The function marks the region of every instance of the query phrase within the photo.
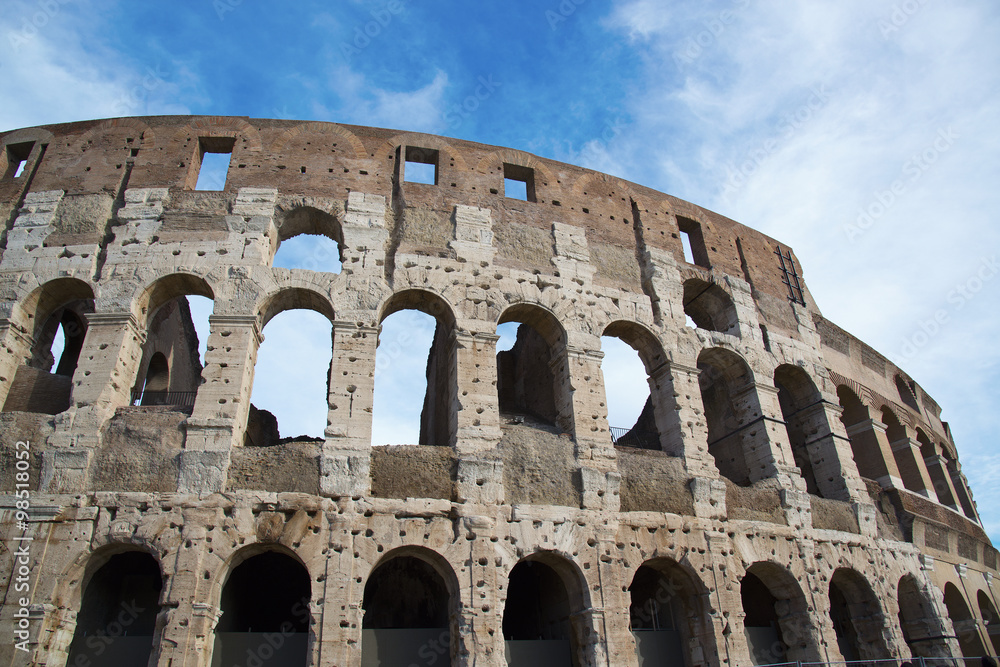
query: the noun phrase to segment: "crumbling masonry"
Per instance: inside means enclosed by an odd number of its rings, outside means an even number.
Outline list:
[[[25,128],[0,135],[0,405],[4,604],[0,613],[0,663],[54,666],[140,664],[180,667],[241,664],[364,665],[635,665],[669,661],[689,667],[997,654],[997,553],[982,530],[942,409],[904,371],[821,315],[789,246],[692,204],[609,176],[512,150],[432,136],[337,124],[222,117],[150,117]],[[268,320],[289,309],[312,309],[333,323],[325,439],[276,443],[276,427],[249,403],[256,356]],[[438,321],[430,355],[419,446],[371,447],[373,389],[379,328],[386,316],[411,308]],[[607,423],[600,337],[618,337],[638,351],[648,376],[650,400],[638,424],[614,443]],[[278,245],[299,234],[322,235],[339,244],[342,271],[272,268]],[[203,368],[185,297],[192,294],[214,301]],[[196,189],[205,154],[229,154],[226,184],[216,192]],[[521,322],[516,348],[497,356],[498,323]],[[406,177],[417,168],[431,171],[429,184]],[[526,195],[515,199],[505,188],[519,181]],[[60,360],[51,351],[60,331],[65,340]]]

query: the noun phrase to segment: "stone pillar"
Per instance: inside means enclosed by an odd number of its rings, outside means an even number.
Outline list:
[[[456,489],[458,502],[492,505],[504,501],[502,461],[484,455],[497,447],[502,435],[499,420],[497,385],[496,343],[500,336],[487,333],[470,334],[466,331],[488,329],[493,325],[473,326],[462,325],[465,331],[456,331],[451,338],[457,370],[457,394],[451,414],[455,422],[450,430],[455,436],[454,448],[457,456]]]
[[[947,467],[947,460],[940,454],[940,445],[933,445],[935,454],[924,459],[929,474],[939,501],[957,511],[961,511],[957,502],[958,495]]]
[[[891,488],[902,489],[904,486],[886,435],[886,425],[875,419],[867,419],[854,424],[846,429],[852,444],[852,454],[856,457],[862,457],[860,461],[856,459],[856,463],[859,471],[865,470],[877,475],[876,479],[883,488]]]
[[[0,319],[0,408],[5,402],[18,368],[29,360],[34,342],[30,331],[13,319],[13,314],[12,316]],[[5,308],[9,313],[15,305],[11,303]]]
[[[961,472],[961,465],[956,461],[951,461],[948,466],[948,470],[955,490],[957,494],[957,498],[966,516],[974,521],[978,522],[979,520],[965,477]]]
[[[209,318],[210,330],[201,382],[192,415],[187,421],[187,437],[181,457],[178,490],[183,493],[209,493],[222,491],[225,487],[232,446],[242,446],[248,416],[256,355],[263,338],[256,317],[239,315],[213,315]]]
[[[499,442],[501,435],[497,389],[496,343],[499,339],[499,335],[488,333],[470,333],[457,331],[452,335],[457,365],[458,391],[457,404],[452,412],[457,423],[452,430],[456,435],[455,448],[459,454],[471,454],[492,450]]]
[[[902,477],[910,482],[908,490],[925,496],[937,502],[938,500],[920,450],[921,445],[918,441],[910,437],[905,437],[891,443],[891,447]]]
[[[556,405],[562,426],[574,434],[577,461],[580,468],[583,507],[617,512],[620,506],[619,494],[620,476],[617,471],[616,456],[607,422],[607,410],[603,379],[600,366],[603,353],[589,345],[585,347],[570,343],[562,350],[556,350],[551,364],[556,390]],[[571,341],[574,333],[568,332]]]
[[[326,562],[326,576],[323,583],[323,599],[327,601],[316,631],[316,640],[319,644],[320,667],[359,667],[361,663],[361,652],[363,611],[361,607],[363,595],[363,584],[354,580],[358,562],[354,554],[353,538],[351,534],[351,518],[346,520],[334,513],[330,527],[330,549]]]
[[[71,399],[71,408],[77,408],[77,423],[85,410],[93,415],[89,423],[99,425],[112,416],[117,408],[130,404],[132,387],[136,378],[146,334],[130,312],[118,313],[94,313],[87,316],[88,328],[74,376]]]
[[[452,635],[451,644],[456,648],[457,660],[451,663],[456,667],[506,667],[505,648],[502,628],[504,607],[500,600],[500,569],[496,565],[497,551],[492,540],[497,539],[495,519],[485,516],[466,515],[460,518],[461,534],[475,534],[476,538],[468,541],[468,574],[463,574],[461,588],[458,592],[459,616],[457,623],[451,626]],[[459,511],[468,511],[474,509],[466,506]]]
[[[686,470],[692,476],[691,485],[696,516],[723,520],[726,516],[726,487],[707,448],[708,434],[698,377],[701,371],[695,367],[672,362],[653,369],[648,378],[656,423],[662,450],[670,455],[683,458]]]
[[[823,399],[820,403],[805,409],[803,419],[809,426],[805,432],[816,434],[812,440],[806,443],[806,449],[813,466],[813,470],[820,493],[826,498],[848,501],[855,503],[871,503],[865,486],[854,463],[850,442],[840,417],[843,410],[839,405]]]
[[[372,417],[378,329],[359,325],[353,322],[335,321],[332,326],[332,359],[329,378],[328,413],[321,465],[321,494],[328,496],[364,496],[370,494],[370,458],[372,431]]]

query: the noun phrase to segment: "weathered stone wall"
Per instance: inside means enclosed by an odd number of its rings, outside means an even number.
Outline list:
[[[549,568],[564,604],[573,665],[635,665],[642,650],[642,610],[629,610],[640,567],[655,569],[665,587],[648,595],[679,610],[682,661],[689,667],[750,666],[754,661],[740,589],[758,579],[772,598],[781,651],[770,660],[839,661],[845,646],[864,659],[957,655],[962,647],[989,646],[987,601],[1000,599],[996,553],[982,530],[941,408],[900,368],[823,318],[787,245],[684,201],[618,179],[517,151],[433,136],[334,124],[224,117],[161,117],[106,120],[18,130],[1,135],[3,158],[27,156],[21,177],[0,164],[0,403],[2,534],[30,537],[26,653],[15,649],[18,562],[8,542],[0,553],[6,602],[0,614],[0,663],[66,665],[75,631],[92,621],[82,607],[88,583],[115,554],[139,550],[153,559],[164,577],[152,646],[155,665],[209,667],[229,575],[260,553],[280,554],[306,574],[309,664],[359,666],[366,633],[366,589],[384,563],[410,558],[393,574],[434,570],[447,606],[447,639],[430,653],[455,665],[504,665],[504,613],[522,565]],[[315,310],[333,323],[326,432],[320,441],[282,442],[249,403],[261,333],[273,316],[294,307]],[[421,447],[370,447],[378,327],[389,313],[419,309],[437,320],[422,422]],[[657,449],[614,448],[608,426],[599,337],[618,336],[637,350],[649,376],[650,400],[641,428]],[[87,324],[66,407],[51,415],[11,398],[31,394],[56,316],[71,306]],[[325,235],[340,244],[342,272],[271,267],[279,243],[302,233]],[[170,361],[177,383],[197,390],[194,406],[129,406],[157,351]],[[214,301],[204,367],[200,367],[181,297],[201,295]],[[195,191],[202,152],[233,151],[223,191]],[[406,158],[417,153],[437,166],[435,185],[406,181]],[[512,353],[496,354],[497,325],[519,321],[522,337]],[[529,181],[529,202],[504,197],[504,174]],[[18,527],[18,467],[24,451],[27,525]],[[695,246],[694,265],[683,259],[684,234]],[[850,625],[857,645],[844,645],[843,621]]]

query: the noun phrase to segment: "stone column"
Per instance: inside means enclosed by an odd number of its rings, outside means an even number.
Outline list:
[[[876,479],[883,488],[893,488],[902,489],[904,486],[886,435],[886,425],[875,419],[867,419],[854,424],[846,429],[852,444],[852,454],[863,460],[855,460],[859,471],[865,470],[877,475]]]
[[[854,502],[869,502],[867,491],[854,465],[849,440],[839,417],[843,409],[825,399],[802,410],[797,416],[805,425],[805,432],[815,434],[812,440],[805,443],[805,448],[812,464],[818,490],[823,497],[833,499]]]
[[[957,498],[966,516],[977,522],[979,519],[966,481],[964,476],[961,472],[961,465],[956,461],[949,462],[948,469],[954,488],[957,494]]]
[[[326,562],[327,573],[323,584],[323,597],[326,602],[316,633],[319,644],[320,667],[358,667],[361,663],[361,651],[363,611],[361,607],[363,595],[363,584],[355,581],[355,572],[358,562],[354,555],[353,538],[351,534],[352,520],[333,514],[330,524],[330,549]]]
[[[13,319],[13,314],[11,317],[0,318],[0,408],[5,402],[18,368],[29,360],[34,342],[29,330]],[[8,302],[6,310],[9,312],[15,305]]]
[[[457,394],[451,414],[455,422],[450,430],[455,436],[454,448],[458,459],[456,472],[458,502],[490,505],[504,502],[502,461],[484,455],[495,449],[502,436],[500,427],[497,388],[496,346],[499,336],[487,333],[470,334],[466,331],[488,329],[493,325],[471,326],[462,325],[465,331],[456,331],[451,338],[457,369]]]
[[[925,496],[937,502],[938,500],[920,450],[921,445],[918,441],[910,437],[905,437],[891,443],[891,447],[902,477],[910,482],[909,490]]]
[[[332,359],[328,387],[328,413],[321,465],[321,494],[328,496],[364,496],[370,494],[370,458],[372,431],[372,416],[378,335],[378,328],[362,326],[352,322],[334,321],[332,327]]]
[[[202,375],[202,383],[198,391],[192,415],[187,421],[187,437],[181,457],[178,490],[183,493],[209,493],[222,491],[225,487],[232,446],[242,446],[248,416],[256,355],[263,338],[256,317],[241,315],[213,315],[209,318],[210,332]]]
[[[961,511],[957,502],[958,495],[947,467],[947,460],[941,455],[940,446],[934,444],[934,455],[924,459],[939,501],[957,511]]]

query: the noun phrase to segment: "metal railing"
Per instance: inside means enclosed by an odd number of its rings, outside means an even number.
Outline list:
[[[609,427],[613,445],[647,449],[659,449],[659,443],[654,435],[646,433],[632,433],[632,429],[617,427]]]
[[[915,657],[908,660],[885,659],[875,660],[842,661],[832,662],[812,662],[798,661],[775,663],[755,667],[891,667],[903,667],[909,665],[913,667],[981,667],[987,664],[982,657],[961,657],[957,658],[947,657]],[[993,665],[997,665],[1000,661],[997,656],[987,656],[993,660]]]
[[[133,390],[131,397],[131,402],[133,406],[171,406],[190,407],[194,405],[197,392],[193,391],[151,391]]]

